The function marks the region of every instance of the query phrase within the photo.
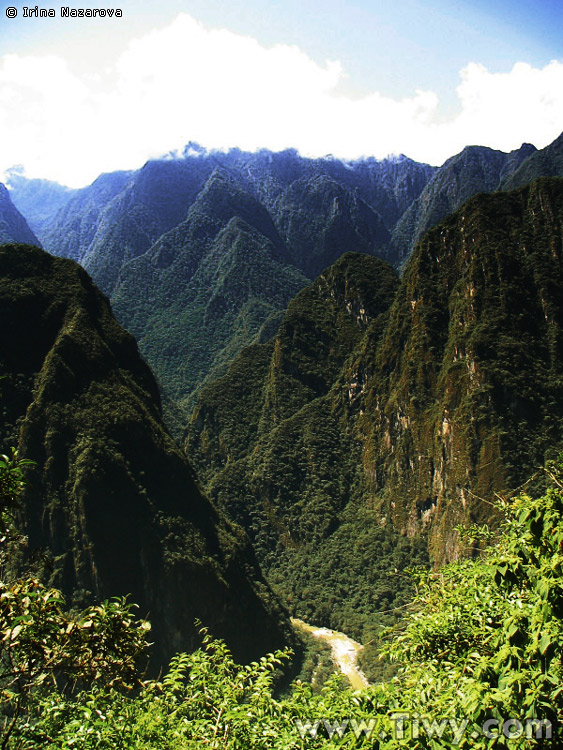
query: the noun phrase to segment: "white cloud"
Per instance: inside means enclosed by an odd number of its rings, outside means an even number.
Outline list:
[[[542,69],[537,69],[526,63],[517,62],[509,73],[491,74],[484,66],[472,63],[461,72],[461,82],[457,90],[462,106],[462,113],[454,124],[466,141],[470,138],[481,140],[486,139],[491,146],[499,148],[518,147],[524,140],[532,138],[545,146],[563,131],[563,63],[553,61]]]
[[[145,159],[181,147],[191,139],[211,148],[238,146],[243,149],[296,147],[307,155],[333,154],[347,158],[403,152],[416,159],[438,164],[470,143],[509,150],[527,140],[543,147],[563,131],[563,63],[554,61],[540,70],[520,61],[508,73],[491,73],[481,65],[471,62],[460,72],[459,113],[446,122],[439,119],[439,97],[432,91],[418,91],[412,96],[398,101],[375,92],[362,98],[349,98],[337,93],[345,74],[339,62],[316,63],[297,47],[282,45],[266,48],[253,39],[224,30],[210,30],[183,13],[170,26],[130,42],[113,69],[101,69],[98,76],[82,77],[73,72],[72,62],[56,57],[23,57],[9,54],[0,59],[0,170],[21,162],[29,175],[47,177],[75,185],[85,184],[103,171],[140,166]]]

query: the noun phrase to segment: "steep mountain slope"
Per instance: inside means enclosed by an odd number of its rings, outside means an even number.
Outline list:
[[[402,213],[418,195],[435,170],[404,157],[380,161],[369,159],[350,163],[330,158],[313,160],[302,157],[293,150],[277,153],[262,151],[252,154],[234,149],[228,152],[206,152],[190,143],[183,157],[150,161],[138,172],[102,176],[91,186],[80,191],[54,219],[45,236],[45,247],[51,252],[78,260],[107,294],[111,294],[123,264],[147,251],[160,236],[185,220],[189,209],[215,169],[222,169],[269,212],[288,249],[288,258],[301,270],[313,277],[328,263],[336,259],[336,244],[348,244],[345,250],[383,254],[389,242],[389,233]],[[327,222],[332,225],[327,232],[316,238],[313,255],[318,257],[317,264],[308,259],[307,238],[301,237],[298,230],[309,225],[319,226]],[[335,199],[340,208],[333,212]]]
[[[419,196],[404,213],[393,231],[393,251],[389,257],[395,265],[399,265],[405,261],[420,238],[429,230],[471,197],[481,192],[492,192],[498,189],[506,176],[512,173],[535,149],[531,144],[524,144],[520,149],[507,153],[484,147],[473,146],[467,147],[460,153],[448,159],[427,184]]]
[[[376,249],[379,256],[385,255],[390,243],[390,235],[380,216],[354,192],[347,190],[339,183],[323,174],[312,178],[296,180],[286,189],[276,202],[274,215],[281,234],[288,248],[287,254],[289,262],[304,273],[309,278],[314,278],[325,268],[333,263],[346,251],[353,251],[373,254]]]
[[[215,166],[196,157],[185,162],[173,161],[151,161],[135,174],[125,187],[107,206],[101,214],[96,232],[88,246],[84,250],[80,261],[107,295],[113,292],[123,264],[147,251],[161,235],[172,229],[185,219],[188,208],[195,200]]]
[[[77,191],[72,197],[52,218],[52,223],[45,223],[43,240],[45,249],[54,254],[82,262],[87,249],[94,238],[99,226],[103,221],[103,211],[115,196],[119,194],[131,179],[132,173],[128,172],[115,172],[101,175],[89,186]]]
[[[245,349],[224,377],[204,389],[191,425],[188,442],[198,470],[204,479],[243,456],[253,452],[262,431],[268,432],[312,401],[325,396],[330,391],[346,360],[362,338],[368,325],[375,318],[380,326],[380,317],[391,304],[399,280],[388,263],[359,254],[350,253],[345,255],[291,301],[275,336],[268,342]],[[192,443],[191,436],[198,437],[201,431],[208,435],[205,441]],[[235,432],[246,425],[247,429],[244,441]],[[254,373],[253,377],[244,378],[246,368]],[[208,442],[220,436],[219,442]],[[264,391],[264,378],[269,382]]]
[[[400,217],[418,196],[437,168],[416,162],[404,156],[387,158],[382,160],[370,158],[347,162],[331,157],[313,160],[302,157],[293,148],[282,152],[275,153],[263,150],[250,154],[234,150],[220,157],[224,167],[232,170],[256,195],[275,218],[277,213],[276,204],[284,192],[297,182],[310,181],[314,185],[319,178],[328,178],[359,197],[380,216],[387,229],[391,231]]]
[[[3,323],[0,334],[1,434],[3,447],[17,439],[21,455],[38,462],[25,493],[21,522],[28,541],[19,564],[32,564],[76,604],[128,593],[152,622],[157,664],[177,650],[190,649],[198,642],[194,621],[197,617],[217,635],[225,638],[239,659],[248,660],[280,646],[289,634],[288,620],[261,575],[245,534],[229,523],[200,492],[189,464],[163,426],[157,387],[151,372],[139,356],[134,339],[117,324],[106,301],[79,265],[21,244],[0,247],[0,313]]]
[[[360,183],[358,189],[361,196],[368,204],[376,209],[391,232],[397,222],[410,205],[420,194],[428,182],[436,172],[437,168],[429,165],[416,162],[403,155],[380,160],[370,158],[352,163],[353,169]],[[341,169],[339,175],[333,175],[335,179],[339,179],[347,185],[346,175]]]
[[[281,312],[307,281],[294,267],[283,262],[285,248],[267,210],[227,172],[216,168],[189,211],[186,220],[162,237],[144,254],[123,267],[113,298],[116,315],[135,336],[168,394],[178,401],[188,403],[193,390],[209,376],[222,368],[265,327],[277,326]]]
[[[118,318],[139,339],[141,350],[157,374],[163,393],[167,418],[179,435],[184,412],[193,402],[195,388],[221,372],[243,346],[274,331],[289,300],[320,271],[348,250],[382,256],[389,252],[390,230],[400,215],[421,190],[435,170],[402,157],[378,161],[374,159],[346,162],[331,158],[313,160],[301,157],[296,151],[247,153],[236,149],[226,152],[208,152],[190,143],[181,157],[151,161],[138,171],[103,175],[89,187],[75,192],[41,233],[47,251],[77,260],[111,299]],[[27,201],[35,220],[44,222],[36,202]],[[54,191],[48,204],[56,208],[61,192]],[[20,178],[19,194],[25,195],[25,178]],[[30,196],[37,186],[28,181],[27,192]]]
[[[140,171],[104,174],[89,187],[82,190],[57,216],[46,238],[45,247],[51,252],[78,260],[107,294],[113,290],[123,263],[145,252],[158,237],[184,219],[187,209],[201,188],[212,168],[198,159],[192,159],[186,164],[175,161],[149,162]]]
[[[8,171],[8,179],[7,186],[10,192],[10,196],[15,206],[26,219],[36,236],[43,242],[45,229],[49,227],[57,213],[64,207],[77,191],[52,181],[41,179],[27,179],[19,169],[15,168]]]
[[[204,388],[190,424],[187,447],[200,478],[231,516],[247,528],[267,574],[296,615],[359,635],[374,624],[374,613],[403,603],[408,579],[388,573],[424,558],[423,545],[400,538],[393,529],[383,527],[375,509],[362,503],[362,443],[355,424],[346,378],[349,358],[370,331],[374,338],[381,334],[383,322],[399,280],[388,263],[359,254],[346,254],[291,302],[276,336],[269,342],[246,349],[233,364],[226,375]]]
[[[39,241],[29,227],[23,216],[19,212],[12,202],[9,192],[4,185],[0,183],[0,243],[15,242],[22,242],[39,245]]]
[[[378,204],[392,220],[422,188],[433,169],[406,159],[361,162],[348,164],[332,159],[306,160],[295,152],[249,154],[235,150],[225,153],[205,153],[191,147],[183,158],[148,162],[141,171],[114,180],[106,193],[85,189],[59,215],[46,248],[76,258],[111,297],[118,319],[138,338],[142,352],[156,372],[167,399],[179,401],[189,410],[195,389],[209,378],[221,373],[236,354],[256,337],[274,331],[289,300],[314,276],[348,250],[384,255],[390,244],[390,232],[376,209]],[[72,239],[61,243],[62,235]]]
[[[408,264],[390,318],[365,397],[366,466],[375,492],[382,491],[396,525],[410,534],[430,524],[430,546],[435,560],[456,555],[455,522],[481,520],[491,516],[488,501],[495,491],[505,491],[525,480],[543,462],[546,450],[560,443],[563,405],[563,358],[562,341],[563,305],[563,275],[562,260],[563,180],[544,180],[515,192],[477,196],[424,237]]]
[[[396,282],[389,267],[365,256],[345,256],[291,303],[277,335],[268,343],[245,350],[223,378],[205,388],[192,416],[186,450],[212,496],[249,530],[261,561],[293,611],[354,632],[361,616],[398,603],[402,594],[387,573],[420,558],[416,540],[425,543],[434,562],[454,557],[460,552],[456,524],[491,521],[493,492],[507,492],[528,478],[563,438],[563,180],[542,180],[516,192],[477,196],[426,235],[410,258],[391,304]]]
[[[561,134],[553,143],[542,149],[532,154],[520,165],[518,169],[504,178],[502,182],[502,189],[507,190],[514,189],[523,186],[540,177],[563,176],[563,134]]]

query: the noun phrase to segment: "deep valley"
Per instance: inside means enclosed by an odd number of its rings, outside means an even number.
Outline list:
[[[186,722],[160,739],[163,748],[194,748],[221,729],[225,747],[337,747],[328,728],[295,745],[296,716],[382,715],[380,748],[398,748],[387,719],[393,710],[454,712],[477,721],[508,715],[544,716],[555,724],[561,712],[562,583],[563,303],[563,141],[563,136],[539,152],[529,144],[509,153],[471,145],[436,169],[403,156],[380,160],[305,159],[296,151],[214,152],[189,144],[182,155],[150,161],[140,170],[105,174],[78,191],[13,172],[0,194],[0,484],[6,549],[0,555],[6,602],[22,579],[46,603],[54,588],[64,596],[70,620],[42,640],[62,659],[36,685],[79,669],[69,696],[92,678],[56,638],[95,620],[74,614],[127,595],[151,625],[147,683],[125,724],[138,728],[138,748],[148,741],[142,725],[149,713],[163,733],[177,710]],[[308,684],[326,655],[298,636],[290,618],[346,634],[364,645],[359,664],[372,684],[353,706],[351,694],[337,679]],[[21,645],[16,628],[33,622],[25,595],[21,612],[4,626],[5,659]],[[55,731],[39,720],[21,734],[31,749]],[[19,710],[9,679],[4,730]],[[232,743],[222,722],[229,710],[237,715]],[[411,732],[407,747],[454,747],[423,744]],[[169,681],[157,682],[173,658]],[[112,693],[116,715],[128,714]],[[287,687],[300,668],[305,681]],[[253,720],[238,724],[245,705]]]

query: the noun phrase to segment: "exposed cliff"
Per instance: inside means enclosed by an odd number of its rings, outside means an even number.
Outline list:
[[[411,534],[428,525],[434,559],[442,559],[456,555],[455,523],[488,518],[493,491],[507,491],[526,479],[544,459],[545,451],[561,442],[563,353],[562,346],[563,298],[562,251],[563,180],[542,180],[516,192],[477,196],[425,236],[407,265],[373,369],[369,373],[363,409],[366,440],[364,463],[374,492],[382,492],[396,526]]]

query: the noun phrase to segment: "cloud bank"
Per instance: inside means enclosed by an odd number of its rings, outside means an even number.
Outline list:
[[[494,73],[473,61],[460,71],[457,92],[459,111],[446,121],[441,117],[437,93],[417,90],[411,97],[396,100],[376,92],[357,99],[339,93],[346,74],[338,60],[319,65],[298,48],[282,44],[266,48],[254,39],[225,30],[207,29],[190,16],[181,14],[167,27],[130,42],[114,66],[89,76],[76,74],[71,62],[56,56],[42,57],[7,55],[0,58],[0,171],[15,164],[24,164],[28,175],[50,178],[74,186],[85,185],[103,171],[139,167],[147,159],[182,147],[191,140],[209,148],[239,147],[244,150],[298,148],[304,155],[321,156],[330,153],[343,158],[399,153],[437,165],[471,143],[510,151],[527,141],[543,148],[563,131],[563,62],[553,61],[541,69],[520,61],[507,73]]]

